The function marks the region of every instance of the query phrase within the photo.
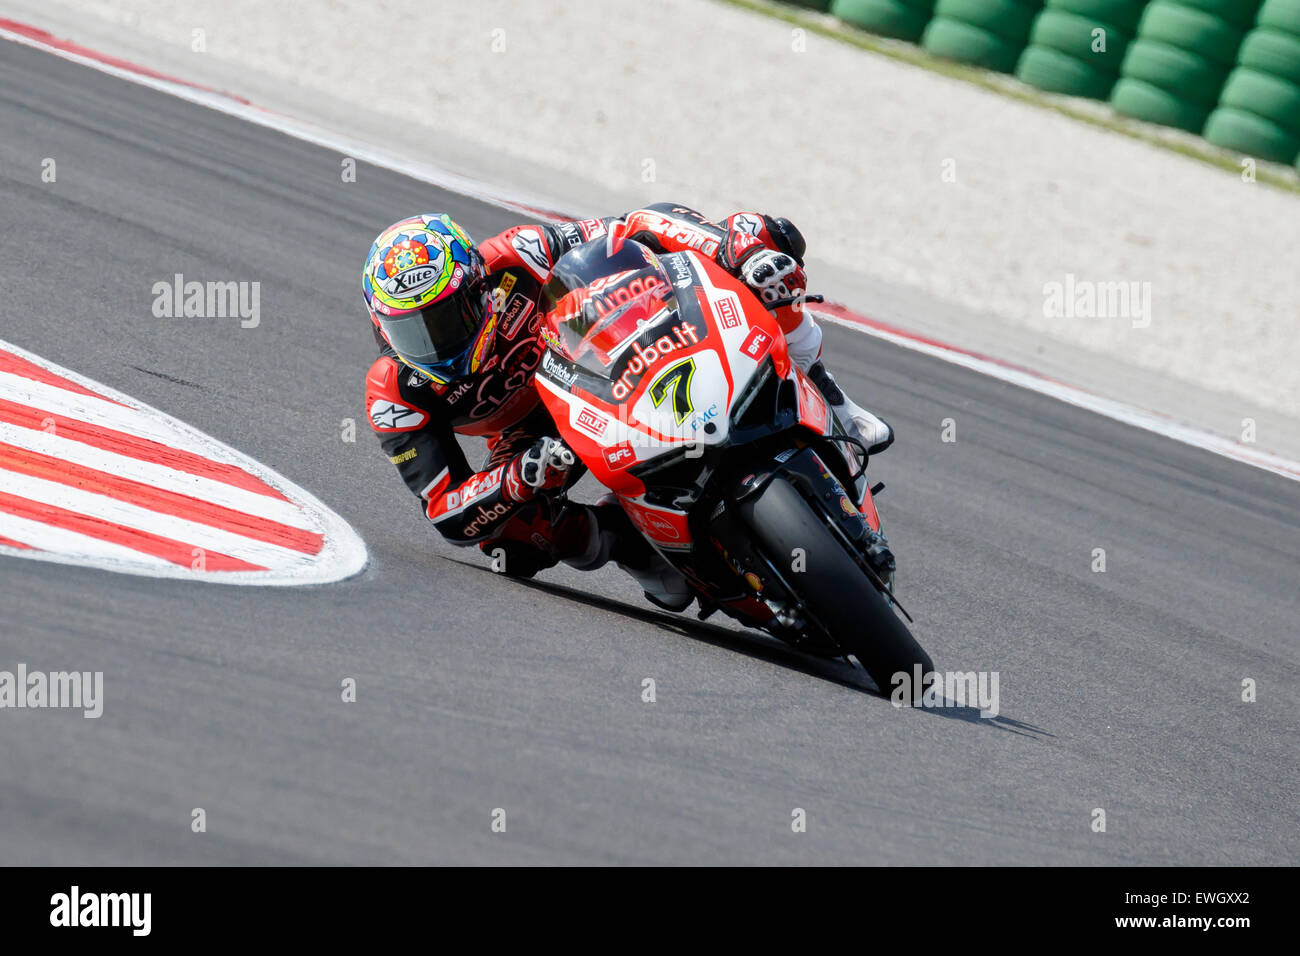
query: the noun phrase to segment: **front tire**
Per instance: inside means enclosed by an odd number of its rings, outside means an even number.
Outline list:
[[[933,671],[932,661],[850,553],[803,496],[787,479],[775,477],[758,498],[745,506],[746,520],[768,557],[804,603],[806,611],[835,642],[858,659],[883,694],[890,695],[895,687],[894,674],[904,672],[912,684],[913,700],[918,702],[924,688],[912,678],[919,663],[922,675]],[[799,551],[803,552],[802,571],[789,571]]]

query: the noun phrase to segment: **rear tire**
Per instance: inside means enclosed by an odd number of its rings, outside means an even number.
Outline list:
[[[920,664],[922,674],[932,671],[934,664],[859,565],[805,499],[786,479],[776,477],[756,500],[745,505],[747,522],[773,564],[782,569],[790,567],[796,548],[801,549],[805,558],[804,571],[785,573],[786,580],[797,590],[807,609],[838,644],[858,659],[883,694],[890,697],[895,687],[892,676],[900,671],[912,678],[915,665]],[[918,701],[924,688],[913,683],[914,700]]]

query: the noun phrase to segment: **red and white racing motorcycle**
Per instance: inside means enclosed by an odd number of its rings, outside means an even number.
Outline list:
[[[657,255],[638,242],[600,240],[574,248],[558,260],[544,289],[541,335],[547,348],[534,382],[563,439],[594,477],[615,495],[638,530],[692,584],[704,618],[716,609],[810,653],[830,657],[855,656],[883,692],[889,693],[894,673],[931,672],[933,664],[895,611],[906,614],[893,595],[892,565],[865,473],[866,451],[846,434],[817,388],[789,357],[779,324],[755,295],[712,261],[691,251]]]

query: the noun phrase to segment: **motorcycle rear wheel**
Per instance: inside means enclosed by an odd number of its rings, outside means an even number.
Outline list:
[[[796,590],[807,611],[837,644],[856,657],[884,695],[893,694],[895,673],[908,674],[914,701],[918,701],[924,688],[912,679],[919,663],[922,675],[934,670],[931,659],[846,548],[789,480],[778,477],[746,509],[748,523],[774,566],[780,569],[788,584]]]

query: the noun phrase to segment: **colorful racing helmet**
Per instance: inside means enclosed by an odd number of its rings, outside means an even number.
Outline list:
[[[402,361],[442,386],[475,371],[487,352],[495,329],[494,305],[482,257],[467,234],[445,214],[415,216],[398,222],[384,230],[372,245],[362,274],[363,293],[372,321],[380,334]]]

